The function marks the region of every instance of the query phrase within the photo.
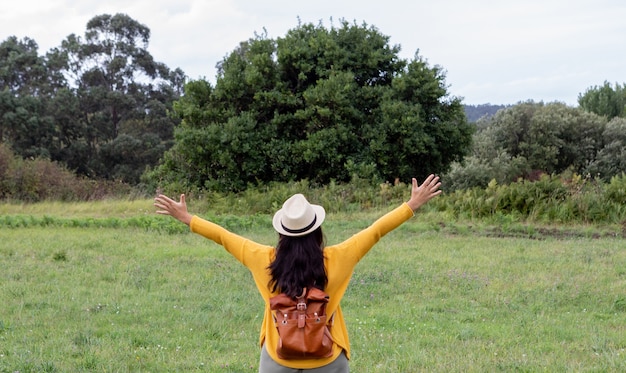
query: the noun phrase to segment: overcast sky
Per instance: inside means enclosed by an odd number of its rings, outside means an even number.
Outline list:
[[[282,37],[299,23],[320,23],[328,29],[340,19],[376,27],[381,33],[390,37],[390,44],[402,46],[400,57],[411,60],[417,51],[431,66],[440,65],[446,72],[446,81],[450,95],[461,97],[466,104],[512,104],[528,100],[550,102],[557,101],[576,106],[578,95],[591,87],[601,85],[605,82],[622,84],[626,82],[626,0],[529,0],[523,1],[491,0],[331,0],[303,1],[291,0],[25,0],[1,0],[0,40],[4,42],[9,36],[28,37],[38,42],[40,55],[57,46],[71,33],[84,37],[87,22],[96,15],[123,13],[151,29],[149,51],[155,59],[171,68],[180,68],[192,79],[203,78],[215,82],[215,65],[242,42],[265,30],[270,38]]]

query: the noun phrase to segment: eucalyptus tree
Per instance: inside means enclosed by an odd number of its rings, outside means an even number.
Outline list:
[[[81,132],[79,134],[65,137],[67,143],[60,153],[71,168],[77,169],[92,177],[116,178],[137,183],[141,174],[147,166],[154,165],[165,150],[171,145],[176,119],[168,116],[172,103],[180,97],[186,77],[181,69],[171,70],[163,63],[155,61],[148,49],[150,34],[149,28],[124,14],[104,14],[92,18],[87,24],[84,39],[72,33],[62,42],[61,46],[52,50],[48,58],[62,67],[62,71],[75,95],[61,95],[56,102],[62,107],[66,106],[79,117],[59,122],[61,133]]]

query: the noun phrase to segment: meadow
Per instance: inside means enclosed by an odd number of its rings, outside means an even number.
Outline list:
[[[604,227],[534,226],[503,221],[491,228],[474,221],[454,221],[442,211],[427,209],[381,240],[357,267],[342,305],[351,337],[352,372],[626,372],[626,247],[623,235],[606,232]],[[129,202],[57,203],[0,206],[0,372],[255,372],[258,368],[258,336],[262,315],[262,303],[246,269],[215,244],[189,232],[170,218],[154,215],[150,199]],[[275,244],[269,215],[216,214],[203,208],[195,210],[236,232],[263,243]],[[352,213],[330,212],[324,225],[328,244],[335,243],[360,230],[387,210],[381,208]]]

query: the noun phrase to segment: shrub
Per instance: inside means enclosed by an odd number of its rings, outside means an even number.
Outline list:
[[[485,189],[477,188],[456,191],[447,195],[445,199],[446,208],[452,212],[454,216],[473,218],[483,218],[494,217],[500,214],[505,214],[529,220],[557,222],[603,222],[618,223],[626,220],[626,177],[614,177],[609,185],[603,184],[601,180],[584,179],[574,174],[571,179],[544,175],[537,181],[523,180],[506,185],[500,185],[493,179]]]
[[[17,156],[4,144],[0,144],[0,199],[7,199],[29,202],[35,202],[45,200],[55,200],[68,201],[101,199],[110,196],[127,196],[133,192],[132,188],[125,184],[112,181],[96,181],[76,176],[73,172],[55,162],[40,158],[34,159],[23,159]]]

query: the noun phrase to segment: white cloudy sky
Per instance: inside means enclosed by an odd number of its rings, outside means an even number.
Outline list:
[[[69,34],[84,35],[87,22],[95,15],[124,13],[151,29],[149,51],[157,60],[172,68],[181,68],[191,79],[204,78],[214,82],[216,64],[239,44],[265,29],[270,38],[282,37],[299,23],[321,23],[327,28],[341,19],[375,26],[381,33],[390,37],[390,43],[402,46],[401,58],[411,59],[417,50],[432,65],[439,65],[447,71],[446,81],[451,95],[462,97],[465,104],[511,104],[528,100],[549,102],[557,101],[576,106],[578,95],[593,86],[626,82],[626,0],[438,0],[319,0],[315,1],[273,0],[1,0],[0,23],[0,42],[11,36],[29,37],[38,43],[41,55],[60,44]]]

